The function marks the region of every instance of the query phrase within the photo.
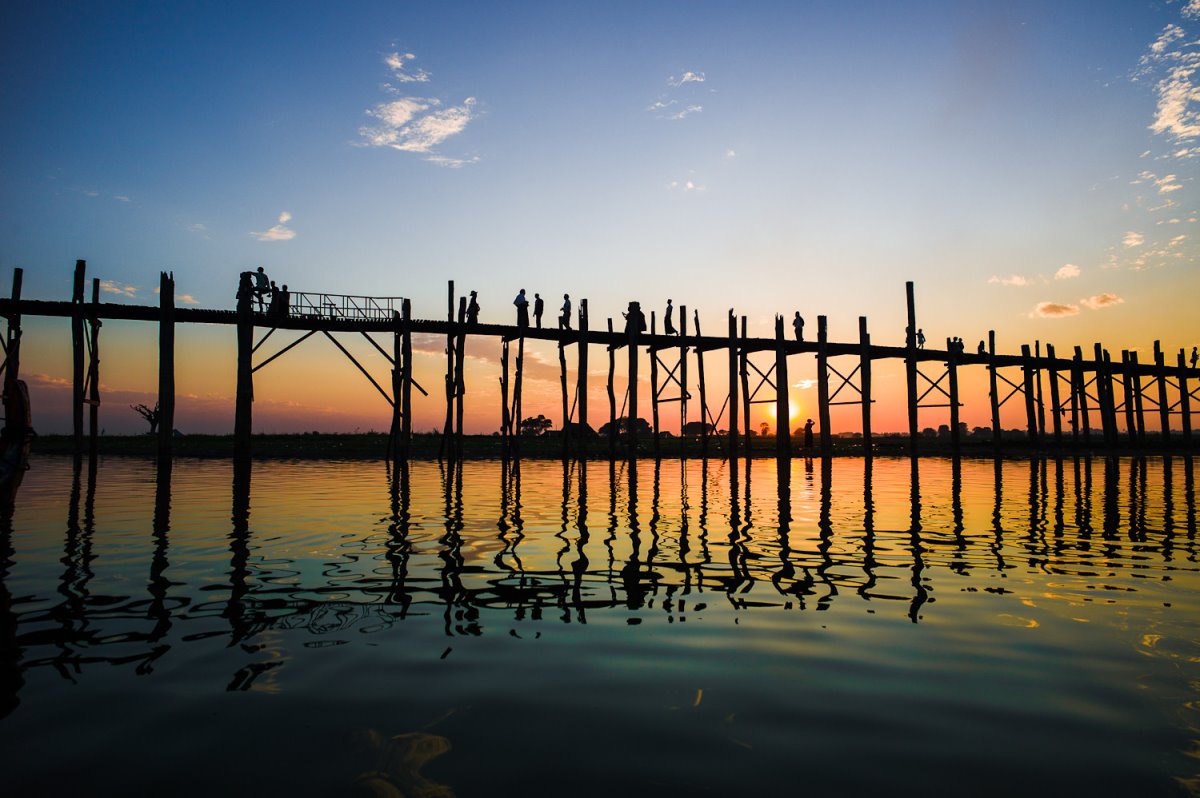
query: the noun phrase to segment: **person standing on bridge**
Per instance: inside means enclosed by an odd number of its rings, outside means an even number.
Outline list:
[[[526,297],[526,290],[521,288],[513,303],[517,309],[517,326],[521,328],[527,328],[529,325],[528,309],[529,303]]]
[[[257,300],[260,312],[264,311],[264,298],[271,293],[270,281],[263,268],[260,265],[252,275],[254,282],[252,289],[253,295]]]
[[[1194,346],[1190,358],[1190,365],[1192,369],[1195,369],[1200,361],[1200,350],[1198,350],[1198,347]]]
[[[803,342],[803,332],[805,321],[798,311],[796,310],[792,323],[794,330],[795,337],[798,342]]]
[[[926,341],[926,338],[922,330],[924,329],[918,328],[916,335],[916,345],[918,349],[923,349]]]
[[[480,309],[477,299],[477,291],[470,291],[470,297],[466,312],[466,317],[468,325],[474,328],[478,323],[478,316]]]
[[[676,335],[677,333],[673,321],[673,312],[674,310],[671,298],[668,298],[664,314],[664,332],[668,335]]]
[[[568,294],[563,294],[564,301],[561,310],[559,321],[559,329],[571,329],[570,321],[571,313],[571,302]]]
[[[534,311],[534,315],[536,326],[540,330],[542,326],[542,319],[544,311],[544,300],[540,296],[540,294],[535,292]]]

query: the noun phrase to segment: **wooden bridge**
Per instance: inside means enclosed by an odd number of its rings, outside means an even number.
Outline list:
[[[776,316],[773,338],[749,338],[745,318],[730,313],[722,335],[702,335],[697,313],[689,330],[687,308],[680,306],[678,334],[659,333],[653,312],[645,333],[634,323],[618,331],[609,317],[603,330],[590,328],[587,300],[580,300],[576,329],[548,329],[468,322],[466,297],[457,297],[449,282],[446,320],[415,319],[408,298],[291,293],[282,308],[266,309],[255,299],[249,271],[241,275],[236,311],[176,307],[173,274],[161,273],[158,307],[100,303],[100,280],[91,281],[90,301],[85,300],[85,262],[77,260],[71,301],[28,300],[22,297],[22,269],[14,270],[12,297],[0,300],[0,312],[9,326],[2,344],[5,397],[12,396],[19,378],[22,317],[26,315],[70,318],[73,344],[73,430],[77,453],[84,450],[84,411],[87,407],[89,447],[95,452],[99,405],[99,338],[102,319],[155,321],[159,334],[159,456],[171,456],[174,413],[174,336],[177,323],[235,325],[238,346],[234,452],[240,457],[250,456],[254,374],[311,336],[324,334],[363,374],[392,407],[389,457],[407,459],[412,441],[412,389],[428,394],[413,378],[412,334],[446,335],[445,411],[442,454],[453,460],[462,458],[465,344],[469,335],[501,339],[501,432],[503,455],[519,458],[525,340],[556,341],[559,355],[564,453],[587,454],[582,438],[589,431],[588,358],[591,346],[605,346],[608,363],[608,455],[618,455],[618,420],[639,418],[639,353],[649,353],[652,451],[660,456],[660,405],[678,401],[683,430],[693,398],[698,398],[701,451],[736,458],[749,440],[751,404],[775,402],[777,419],[789,419],[788,355],[816,355],[820,454],[832,453],[831,406],[860,405],[863,455],[872,454],[872,362],[898,358],[905,363],[910,452],[919,455],[918,409],[948,408],[951,448],[960,450],[958,371],[966,366],[987,368],[993,443],[1001,451],[1000,407],[1019,395],[1024,402],[1028,447],[1061,450],[1146,446],[1146,410],[1159,414],[1160,448],[1194,451],[1191,409],[1200,375],[1181,348],[1172,364],[1156,340],[1152,363],[1140,363],[1137,352],[1121,351],[1117,359],[1098,342],[1088,358],[1079,346],[1066,358],[1049,346],[1022,346],[1020,354],[997,354],[994,331],[989,332],[987,352],[968,352],[948,341],[945,349],[926,349],[918,343],[913,283],[907,283],[907,334],[904,346],[872,345],[866,317],[860,317],[858,341],[828,341],[826,318],[819,315],[815,341],[789,340],[784,317]],[[333,334],[354,332],[365,337],[392,365],[390,384],[382,386]],[[704,355],[720,351],[729,386],[717,411],[706,390]],[[629,373],[622,411],[617,414],[616,357],[625,348]],[[279,329],[303,331],[304,335],[265,357],[258,352]],[[776,456],[787,459],[793,453],[789,424],[779,424],[775,440]],[[620,444],[630,459],[638,457],[639,434],[630,423]],[[573,399],[568,374],[566,351],[575,346],[576,373]],[[749,358],[759,352],[774,353],[774,362],[764,371]],[[831,358],[853,358],[854,368],[838,370]],[[728,411],[728,435],[714,434]],[[694,360],[696,380],[689,379],[690,361]],[[1125,432],[1119,431],[1119,415],[1124,414]]]

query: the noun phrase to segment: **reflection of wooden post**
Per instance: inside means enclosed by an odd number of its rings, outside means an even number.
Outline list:
[[[173,275],[163,272],[160,276],[159,373],[159,404],[160,402],[158,453],[160,460],[170,460],[172,451],[174,423],[175,385],[174,352],[175,346],[175,314],[174,295],[175,285]]]
[[[995,450],[999,451],[1001,444],[1000,400],[998,394],[998,386],[996,356],[996,338],[994,330],[989,330],[988,337],[988,349],[989,359],[988,363],[989,383],[989,396],[991,408],[993,443]]]
[[[907,387],[908,413],[910,444],[910,453],[915,456],[918,452],[918,400],[916,340],[917,330],[915,316],[914,286],[912,281],[906,281],[907,318],[906,339],[906,355],[905,359]]]
[[[577,390],[578,418],[576,452],[579,457],[585,457],[588,443],[588,373],[588,334],[589,330],[588,299],[582,298],[579,305],[579,332],[577,358],[578,381]]]
[[[252,363],[254,316],[252,307],[253,297],[250,272],[243,272],[240,277],[237,299],[237,381],[235,407],[235,457],[240,460],[250,456],[251,442],[253,388],[253,374]]]
[[[832,441],[831,434],[828,356],[828,340],[827,317],[821,314],[818,318],[817,360],[818,374],[818,408],[820,428],[820,444],[822,456],[827,456],[831,454]]]
[[[729,404],[730,416],[728,434],[728,456],[732,461],[737,457],[738,441],[738,350],[736,317],[731,309],[728,316],[728,354]]]
[[[703,347],[699,345],[696,347],[697,361],[697,372],[699,393],[701,408],[701,442],[702,458],[706,460],[708,456],[709,438],[709,413],[706,396],[706,391],[703,356]],[[698,315],[698,311],[694,311],[695,332],[698,342],[702,335]]]
[[[1035,401],[1034,372],[1034,365],[1030,346],[1026,344],[1021,347],[1023,378],[1023,390],[1027,421],[1027,427],[1028,439],[1033,446],[1040,446]]]
[[[650,331],[652,343],[648,348],[650,356],[651,403],[652,415],[653,449],[656,461],[661,458],[660,445],[659,387],[658,382],[658,368],[659,350],[653,340],[656,335],[656,314],[652,310],[650,318]]]
[[[1167,387],[1167,370],[1165,366],[1165,359],[1160,340],[1155,340],[1154,345],[1154,356],[1158,394],[1158,402],[1162,443],[1164,447],[1169,447],[1171,443],[1170,416],[1170,410]]]
[[[952,449],[955,455],[959,455],[961,442],[959,426],[960,421],[958,379],[957,369],[959,355],[956,342],[953,346],[948,339],[947,344],[947,366],[950,412],[950,432]]]
[[[783,320],[783,316],[777,316],[775,321],[776,355],[776,440],[777,458],[781,461],[789,460],[791,456],[790,425],[790,403],[786,345]]]
[[[686,305],[680,305],[679,353],[680,387],[681,392],[680,405],[680,415],[681,457],[686,455],[686,448],[684,438],[684,428],[688,422],[687,409],[687,403],[689,398],[687,372],[687,322]]]
[[[84,354],[85,346],[82,307],[84,299],[84,286],[86,262],[78,259],[75,266],[72,299],[72,313],[71,320],[73,379],[72,408],[74,451],[77,457],[82,454],[83,442],[84,366]]]
[[[1059,449],[1062,445],[1062,427],[1061,423],[1062,411],[1059,382],[1059,373],[1054,346],[1047,343],[1047,354],[1050,394],[1051,398],[1051,411],[1054,446]]]
[[[90,388],[89,403],[89,455],[94,458],[98,452],[98,419],[100,402],[99,377],[99,335],[101,323],[98,317],[98,310],[100,287],[100,280],[94,277],[92,285],[92,299],[93,313],[89,320],[91,343],[88,383]]]
[[[1180,348],[1177,361],[1178,369],[1177,375],[1179,385],[1181,420],[1181,425],[1185,446],[1189,451],[1192,447],[1192,430],[1190,414],[1190,399],[1185,350]]]
[[[867,318],[863,315],[859,320],[860,344],[860,378],[862,409],[863,454],[868,458],[872,456],[873,449],[871,417],[872,406],[871,365],[870,337],[867,324]]]
[[[608,368],[607,389],[610,411],[608,441],[609,456],[610,460],[615,459],[615,445],[617,430],[615,390],[614,386],[615,364],[615,354],[616,346],[613,342],[608,345]],[[607,327],[610,339],[614,332],[612,318],[607,318]]]

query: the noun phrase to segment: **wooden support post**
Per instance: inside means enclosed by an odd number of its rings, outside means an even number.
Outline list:
[[[777,458],[781,463],[790,460],[792,454],[790,435],[790,403],[786,343],[783,316],[775,316],[775,332],[776,344],[775,349],[776,365],[775,369],[776,385],[776,448]]]
[[[728,440],[728,456],[731,461],[736,460],[738,447],[738,361],[737,319],[731,309],[728,315],[728,378],[729,382],[728,403],[730,413],[729,417]]]
[[[1137,435],[1137,444],[1140,448],[1145,446],[1145,419],[1143,403],[1143,393],[1138,354],[1132,350],[1129,355],[1129,362],[1127,367],[1129,382],[1132,389]]]
[[[254,327],[253,296],[250,272],[243,272],[240,277],[237,299],[237,379],[235,409],[235,460],[246,461],[251,453],[252,405],[253,399],[253,373],[252,360]]]
[[[1047,343],[1047,358],[1051,404],[1052,425],[1054,446],[1059,449],[1062,445],[1062,412],[1063,408],[1060,395],[1059,374],[1054,345]]]
[[[1035,341],[1034,358],[1035,404],[1037,412],[1039,440],[1044,442],[1046,437],[1046,422],[1042,380],[1042,358],[1040,341]]]
[[[77,457],[83,453],[83,416],[85,371],[84,367],[85,347],[83,311],[85,274],[86,264],[85,260],[77,260],[75,266],[72,299],[72,312],[71,321],[73,378],[72,409],[74,452]]]
[[[912,281],[906,281],[907,316],[906,341],[906,355],[905,360],[906,368],[910,453],[915,457],[918,453],[918,395],[916,350],[917,352],[916,336],[917,332],[915,310],[914,285]]]
[[[947,339],[947,350],[948,354],[947,363],[948,387],[950,409],[950,431],[952,450],[956,456],[960,453],[961,439],[959,428],[960,412],[958,377],[957,371],[959,354],[956,346]]]
[[[863,455],[868,458],[872,457],[873,449],[871,416],[872,406],[871,367],[872,366],[870,336],[868,330],[867,317],[861,316],[859,320],[860,346],[860,384],[861,388],[862,414]]]
[[[159,365],[159,422],[158,455],[161,463],[171,459],[173,444],[175,391],[175,370],[174,366],[175,342],[175,310],[174,297],[175,285],[173,275],[162,271],[160,278]]]
[[[655,460],[661,459],[660,444],[659,386],[658,381],[658,371],[659,349],[652,343],[648,348],[650,359],[651,398],[652,420],[653,448]],[[657,335],[656,322],[656,314],[652,310],[650,318],[650,332],[652,339]]]
[[[608,347],[608,367],[607,390],[610,410],[609,419],[608,447],[610,460],[615,459],[615,447],[617,431],[616,402],[614,383],[615,367],[615,344],[610,343]],[[614,332],[612,318],[607,318],[607,328],[611,338]]]
[[[1167,387],[1167,379],[1168,371],[1165,365],[1165,358],[1160,341],[1156,340],[1154,344],[1154,356],[1157,386],[1157,399],[1159,412],[1161,437],[1163,447],[1169,447],[1171,443],[1170,410]]]
[[[1074,420],[1073,427],[1073,436],[1074,442],[1077,446],[1081,429],[1085,445],[1090,446],[1091,441],[1088,400],[1086,389],[1086,378],[1082,368],[1082,352],[1081,347],[1075,345],[1072,362],[1072,388],[1073,392],[1072,415]]]
[[[687,320],[686,305],[680,305],[679,349],[680,393],[680,430],[681,446],[680,453],[681,457],[686,457],[686,441],[684,433],[684,428],[688,422],[687,405],[689,398],[687,372],[687,356],[688,350],[687,343],[688,327]]]
[[[500,381],[502,398],[501,435],[502,456],[505,460],[510,456],[512,430],[509,400],[509,340],[503,338],[501,352],[501,376]]]
[[[454,301],[455,293],[454,280],[449,280],[448,285],[448,295],[447,316],[448,328],[445,351],[447,358],[446,371],[444,379],[445,397],[445,419],[439,447],[439,461],[445,453],[449,438],[453,433],[454,369],[455,352],[454,319]]]
[[[99,384],[100,376],[99,335],[101,322],[96,314],[98,310],[100,289],[100,282],[99,278],[94,278],[92,284],[92,294],[91,301],[93,308],[93,313],[89,320],[91,342],[88,375],[88,382],[90,390],[88,399],[89,407],[89,454],[93,459],[98,453],[98,438],[100,393]]]
[[[458,312],[458,332],[456,340],[454,361],[455,365],[454,379],[455,411],[455,426],[454,437],[455,459],[461,461],[463,453],[465,384],[464,369],[465,365],[466,319],[467,297],[459,297]]]
[[[411,452],[412,438],[412,392],[414,367],[412,349],[411,324],[412,319],[410,298],[403,298],[402,303],[402,345],[403,364],[401,401],[402,405],[402,428],[403,448],[406,460]]]
[[[513,444],[513,453],[518,459],[520,455],[520,443],[522,411],[524,343],[525,339],[523,334],[518,340],[518,346],[515,364],[515,376],[513,388],[513,411],[511,415],[511,421],[513,428],[511,440]]]
[[[637,445],[636,424],[638,416],[638,366],[639,318],[634,318],[634,314],[631,310],[628,326],[628,414],[626,418],[626,424],[628,456],[631,461],[637,458]],[[636,314],[641,314],[639,306]]]
[[[1094,344],[1095,386],[1103,439],[1106,446],[1113,448],[1116,444],[1115,405],[1111,388],[1111,378],[1107,360],[1107,354],[1102,348],[1099,342]]]
[[[567,373],[567,366],[565,352],[565,342],[559,340],[558,345],[558,357],[560,369],[560,387],[562,411],[561,433],[562,457],[567,458],[569,454],[568,430],[569,420],[569,399]]]
[[[831,455],[832,446],[830,412],[830,399],[828,365],[828,342],[827,317],[821,314],[818,318],[817,358],[818,376],[818,406],[820,429],[820,449],[823,457]]]
[[[702,459],[708,460],[710,414],[707,403],[705,378],[704,369],[703,350],[697,346],[697,369],[698,385],[701,408],[702,434],[701,441]],[[702,336],[698,315],[698,311],[694,311],[694,319],[697,339],[699,340]]]
[[[1023,375],[1023,390],[1026,410],[1028,437],[1031,444],[1036,447],[1040,446],[1035,401],[1034,374],[1034,363],[1030,346],[1026,344],[1021,347]]]
[[[1131,446],[1137,446],[1137,423],[1135,415],[1136,403],[1133,397],[1133,388],[1131,379],[1130,358],[1128,350],[1121,350],[1121,373],[1124,402],[1124,412],[1126,424],[1128,441]]]
[[[1185,447],[1190,451],[1193,443],[1192,436],[1192,428],[1190,414],[1190,401],[1191,397],[1189,391],[1185,349],[1181,348],[1178,354],[1177,364],[1178,368],[1177,375],[1180,398],[1181,426]]]
[[[21,319],[20,304],[22,292],[23,276],[23,268],[14,268],[12,290],[13,311],[8,318],[5,352],[4,394],[6,398],[15,396],[16,382],[20,377]],[[6,425],[11,426],[17,423],[15,416],[7,410],[6,403]]]
[[[577,357],[577,392],[578,418],[576,450],[577,457],[582,458],[586,457],[589,431],[588,412],[588,335],[589,329],[588,300],[584,297],[579,304],[579,318],[578,323],[579,333]]]
[[[751,399],[749,387],[749,353],[746,343],[748,339],[747,330],[747,317],[742,315],[741,320],[740,374],[743,421],[746,457],[750,457],[753,446],[751,422]]]
[[[998,452],[1001,446],[1002,433],[1000,417],[1000,400],[998,394],[998,384],[996,358],[996,336],[994,330],[989,330],[988,337],[988,350],[989,396],[991,411],[993,442],[994,449]]]

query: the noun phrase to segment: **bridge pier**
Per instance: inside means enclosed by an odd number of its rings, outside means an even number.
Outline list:
[[[862,413],[863,455],[869,459],[873,456],[873,450],[871,417],[872,409],[871,364],[871,347],[866,316],[859,316],[860,371],[860,388],[862,404],[861,409]]]
[[[253,400],[253,368],[252,363],[254,320],[253,307],[253,295],[250,272],[243,272],[240,276],[237,298],[237,376],[235,406],[234,450],[236,460],[248,460],[251,454],[252,404]]]
[[[175,289],[173,273],[160,272],[159,367],[159,417],[158,456],[161,461],[169,461],[172,455],[173,445],[175,398],[175,307],[174,301]]]

